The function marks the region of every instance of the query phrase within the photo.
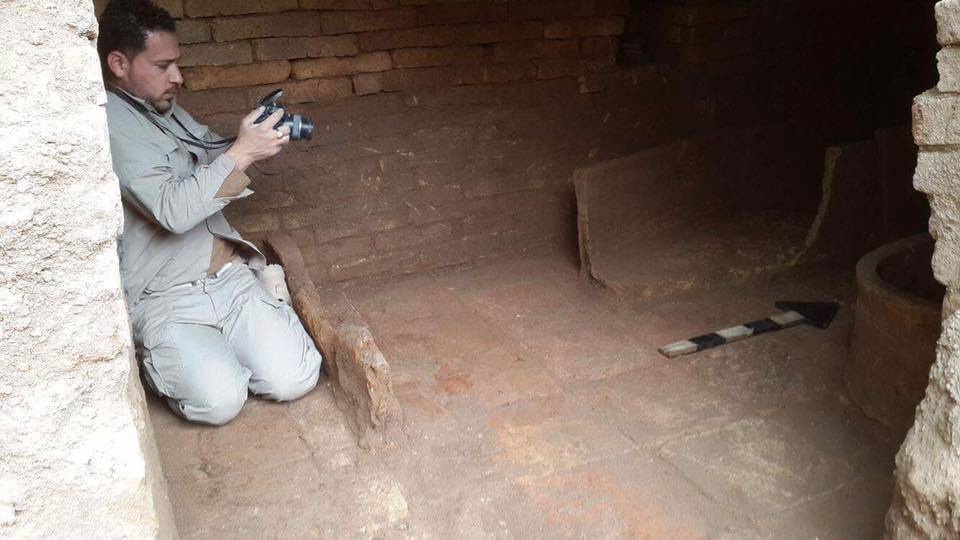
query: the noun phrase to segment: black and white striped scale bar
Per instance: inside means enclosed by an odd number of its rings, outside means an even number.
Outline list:
[[[777,302],[776,306],[785,311],[767,318],[751,322],[695,337],[668,345],[659,349],[660,353],[670,358],[694,353],[761,334],[780,330],[803,324],[808,324],[822,329],[828,326],[837,312],[838,304],[827,302],[814,303],[808,302]]]

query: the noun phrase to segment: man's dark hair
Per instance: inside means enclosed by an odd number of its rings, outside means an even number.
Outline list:
[[[160,31],[175,32],[176,28],[174,19],[167,11],[157,6],[149,0],[111,0],[105,8],[100,18],[99,26],[100,30],[97,47],[104,73],[110,73],[107,63],[107,56],[114,51],[119,51],[131,59],[146,48],[147,32]]]

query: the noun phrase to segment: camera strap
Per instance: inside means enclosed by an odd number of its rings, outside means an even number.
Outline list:
[[[208,150],[219,150],[235,141],[236,137],[212,141],[206,141],[191,133],[177,117],[171,112],[171,116],[190,138],[183,138],[155,119],[150,111],[141,103],[135,100],[122,90],[108,87],[107,90],[133,107],[145,117],[150,122],[163,132],[188,145]]]

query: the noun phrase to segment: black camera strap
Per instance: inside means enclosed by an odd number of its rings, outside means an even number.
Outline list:
[[[213,141],[206,141],[196,136],[171,112],[171,116],[178,125],[179,125],[190,138],[183,138],[162,124],[154,118],[152,113],[141,103],[135,100],[122,90],[108,87],[107,90],[133,107],[145,117],[154,125],[163,132],[188,145],[208,150],[218,150],[236,141],[235,137]]]

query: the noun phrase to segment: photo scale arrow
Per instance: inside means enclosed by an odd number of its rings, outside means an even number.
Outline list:
[[[671,358],[694,353],[758,335],[805,324],[821,329],[829,327],[840,306],[835,302],[793,302],[781,301],[774,304],[781,312],[768,318],[751,322],[684,340],[663,347],[657,350],[665,356]]]

